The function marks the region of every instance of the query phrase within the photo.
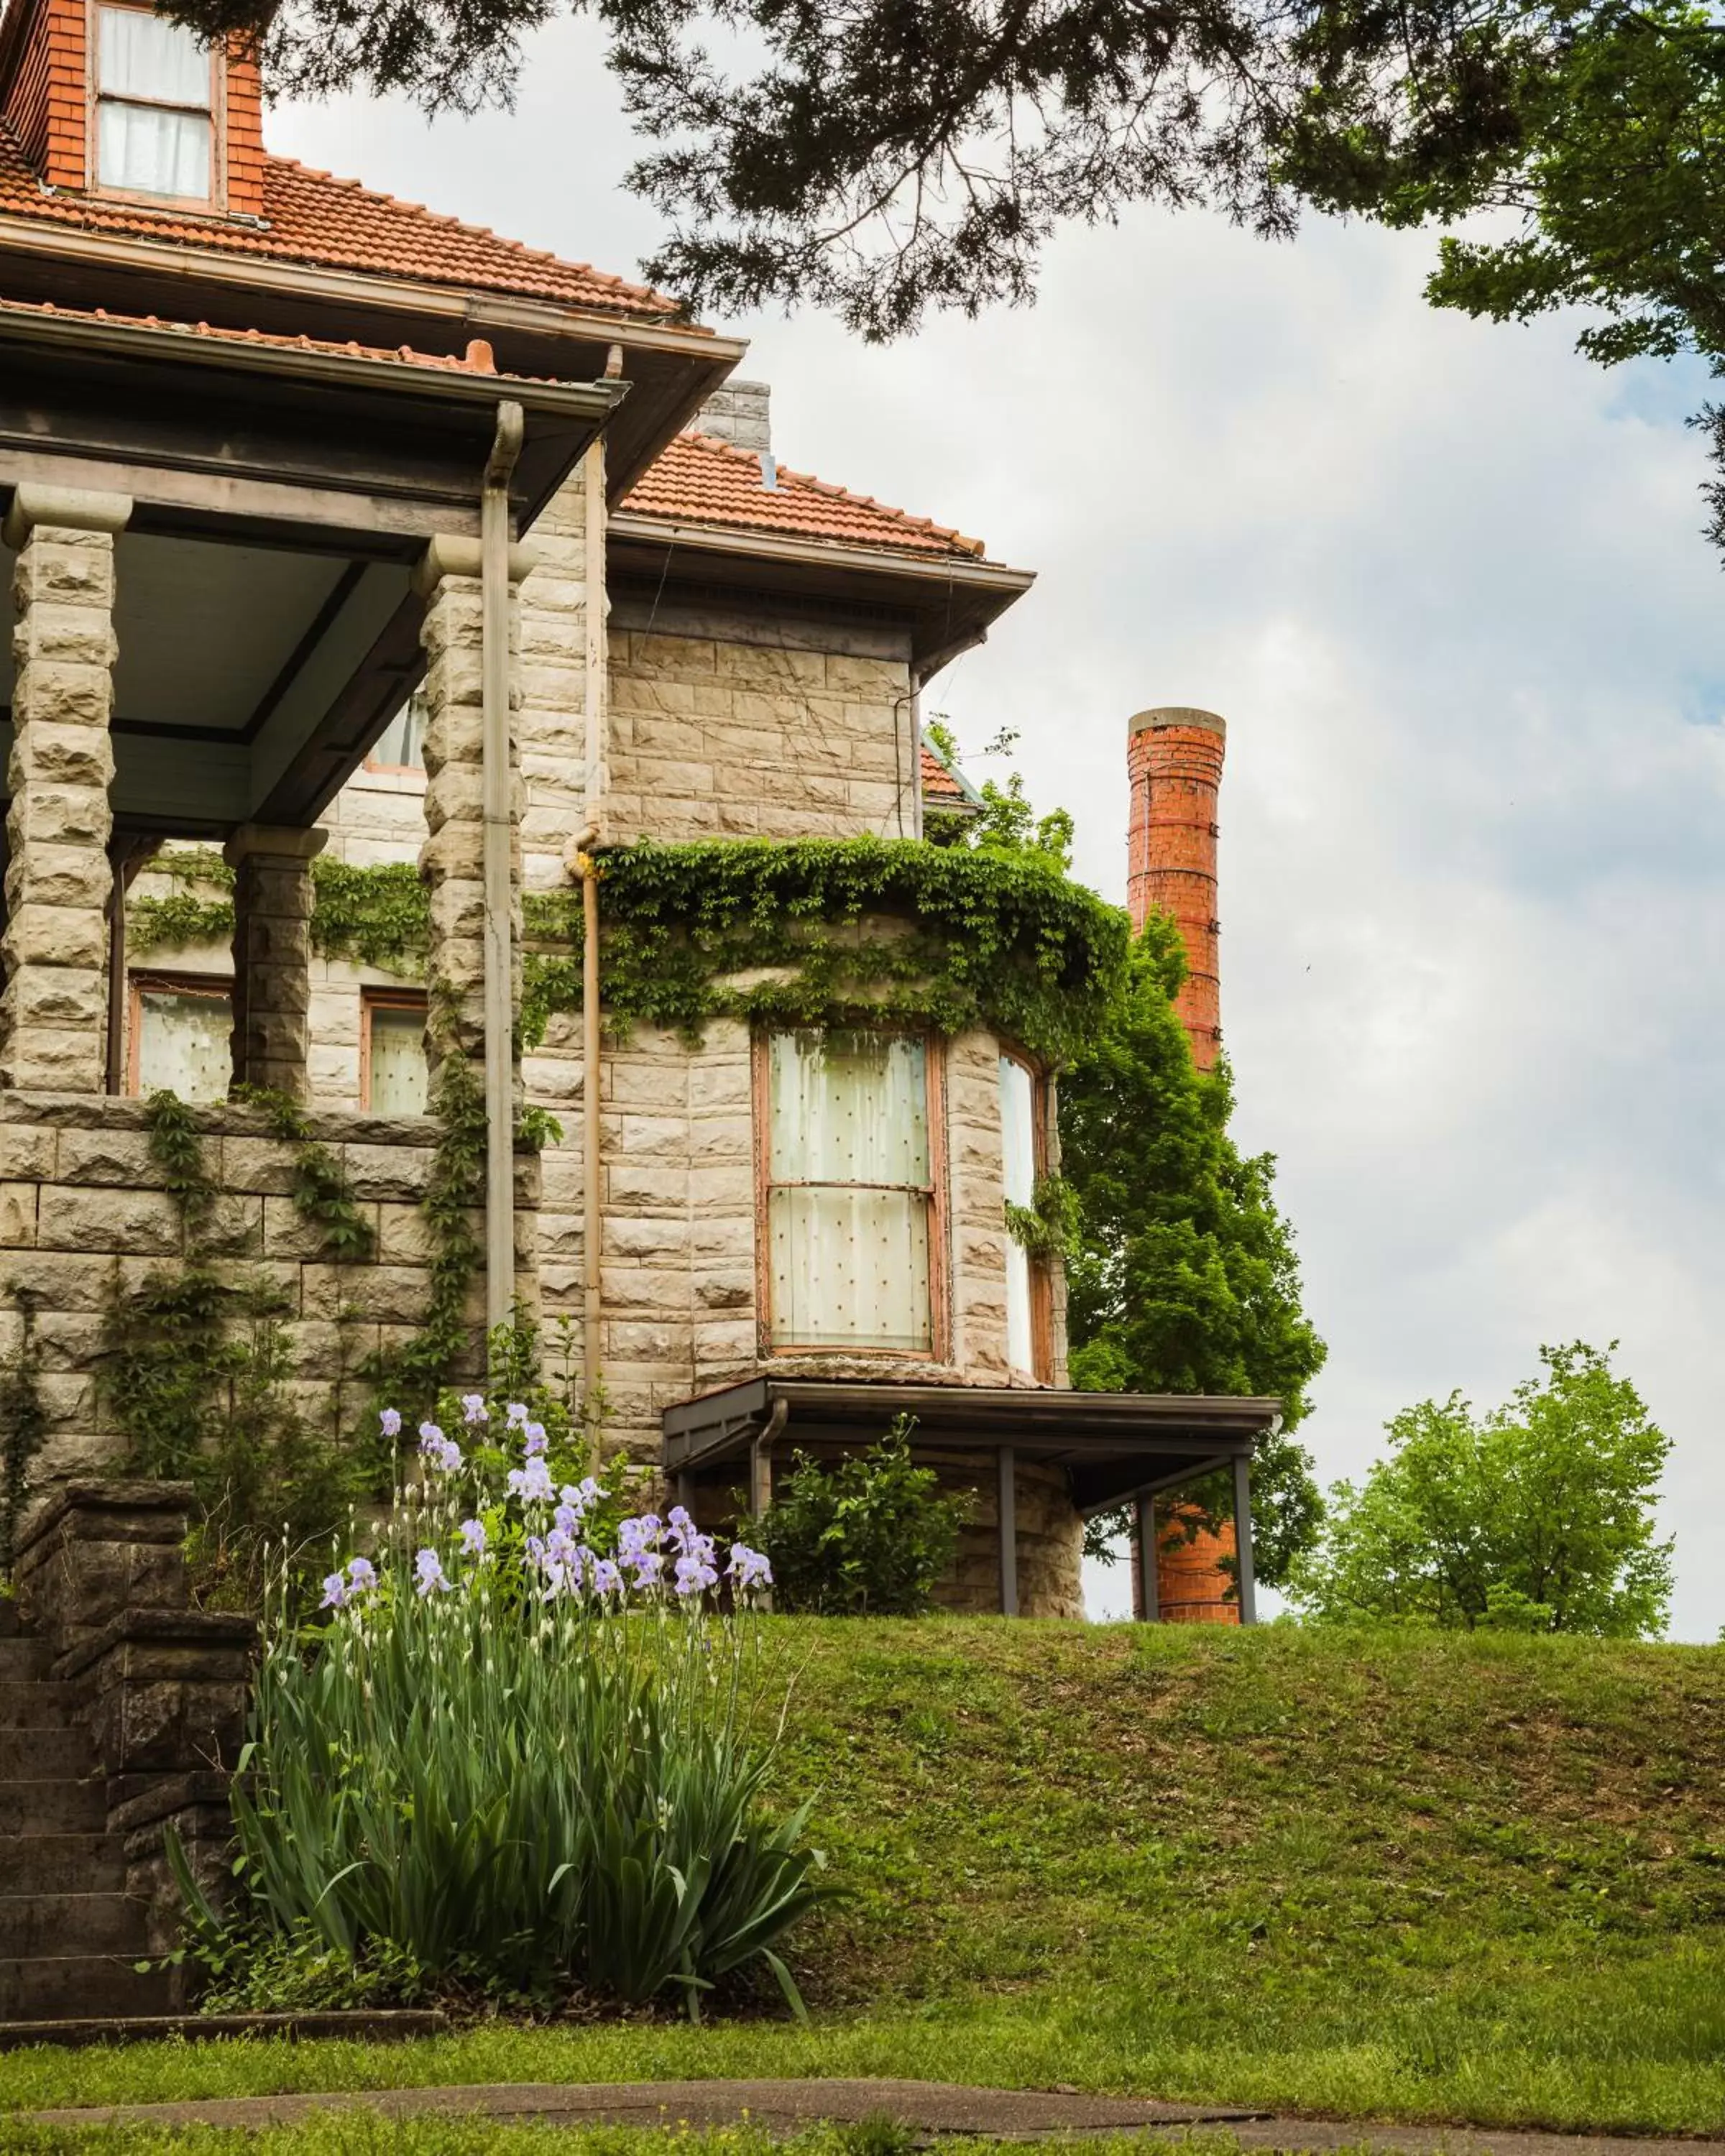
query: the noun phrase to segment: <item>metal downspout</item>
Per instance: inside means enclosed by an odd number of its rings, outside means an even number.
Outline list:
[[[512,838],[510,712],[510,514],[508,487],[525,437],[522,406],[506,399],[498,404],[495,436],[484,475],[481,500],[482,775],[484,916],[483,983],[486,1148],[486,1321],[488,1333],[511,1319],[515,1281],[512,941]]]

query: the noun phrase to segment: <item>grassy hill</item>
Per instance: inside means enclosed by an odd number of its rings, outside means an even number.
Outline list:
[[[768,1632],[796,1676],[780,1788],[816,1796],[817,1835],[852,1898],[800,1936],[797,1959],[815,2025],[736,2016],[696,2031],[664,2022],[547,2030],[490,2029],[402,2049],[252,2046],[243,2054],[141,2049],[110,2059],[0,2058],[0,2103],[275,2087],[713,2073],[886,2072],[1045,2086],[1072,2083],[1337,2114],[1720,2131],[1725,2110],[1725,1651],[1527,1639],[942,1621],[870,1624],[778,1620]]]

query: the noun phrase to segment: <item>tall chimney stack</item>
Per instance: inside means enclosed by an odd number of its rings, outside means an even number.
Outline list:
[[[1214,713],[1189,707],[1158,707],[1137,713],[1129,722],[1128,771],[1131,787],[1127,904],[1134,930],[1141,932],[1151,911],[1169,913],[1179,927],[1189,971],[1175,1004],[1199,1070],[1209,1070],[1217,1060],[1220,1041],[1217,850],[1219,795],[1225,747],[1225,722]]]
[[[1131,788],[1127,903],[1134,932],[1141,932],[1153,910],[1170,915],[1178,927],[1189,968],[1175,1005],[1200,1070],[1212,1068],[1220,1049],[1218,878],[1218,800],[1225,750],[1225,722],[1216,714],[1189,707],[1158,707],[1136,714],[1129,722],[1128,771]],[[1142,1553],[1133,1569],[1137,1614],[1176,1623],[1239,1623],[1239,1604],[1228,1599],[1237,1544],[1231,1521],[1214,1533],[1174,1496],[1140,1502],[1135,1533],[1155,1537],[1155,1565],[1147,1567]],[[1158,1607],[1153,1613],[1142,1607],[1147,1573],[1153,1573]]]

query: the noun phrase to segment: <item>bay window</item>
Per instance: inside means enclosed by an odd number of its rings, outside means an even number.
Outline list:
[[[193,33],[141,7],[101,4],[95,8],[95,125],[96,185],[121,192],[208,203],[214,197],[215,71],[212,49]]]
[[[941,1232],[932,1099],[939,1066],[923,1039],[906,1034],[801,1030],[772,1034],[762,1045],[758,1075],[764,1290],[768,1343],[776,1351],[825,1348],[935,1353]]]

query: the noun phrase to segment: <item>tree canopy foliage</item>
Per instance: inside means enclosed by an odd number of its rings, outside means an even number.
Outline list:
[[[1654,1507],[1670,1440],[1651,1421],[1633,1384],[1613,1373],[1609,1355],[1579,1342],[1540,1350],[1543,1376],[1518,1385],[1508,1403],[1479,1417],[1459,1392],[1407,1409],[1388,1424],[1390,1456],[1373,1465],[1363,1485],[1336,1484],[1322,1543],[1293,1568],[1295,1604],[1317,1620],[1375,1619],[1470,1630],[1482,1626],[1637,1637],[1663,1632],[1672,1584],[1671,1542],[1655,1539]]]
[[[911,330],[929,306],[967,311],[1031,296],[1041,247],[1063,222],[1111,220],[1131,203],[1207,204],[1267,235],[1291,233],[1302,203],[1408,226],[1495,208],[1519,213],[1512,234],[1445,239],[1430,292],[1435,302],[1505,320],[1578,301],[1604,311],[1582,331],[1583,348],[1604,361],[1635,352],[1725,352],[1725,287],[1719,263],[1725,22],[1682,0],[168,0],[168,11],[206,32],[255,38],[277,91],[313,95],[352,85],[408,94],[428,109],[470,110],[511,95],[526,35],[561,13],[588,13],[602,25],[627,109],[648,146],[629,182],[672,222],[649,273],[704,308],[812,302],[875,338]]]
[[[1177,928],[1154,916],[1132,954],[1128,978],[1094,1041],[1060,1085],[1061,1168],[1075,1198],[1076,1229],[1067,1259],[1071,1380],[1083,1389],[1278,1395],[1284,1404],[1282,1431],[1260,1442],[1253,1464],[1253,1509],[1258,1577],[1277,1585],[1316,1534],[1322,1509],[1309,1454],[1291,1435],[1310,1410],[1310,1388],[1325,1358],[1325,1346],[1305,1313],[1291,1228],[1276,1204],[1273,1157],[1242,1155],[1228,1132],[1234,1098],[1226,1063],[1199,1074],[1173,1002],[1186,968]],[[1232,1495],[1220,1476],[1194,1490],[1194,1521],[1213,1522],[1229,1515]]]
[[[1228,1131],[1235,1101],[1227,1065],[1200,1074],[1173,1004],[1187,968],[1177,926],[1160,916],[1149,921],[1091,1036],[1059,1081],[1059,1127],[1071,1382],[1081,1389],[1279,1396],[1284,1404],[1281,1431],[1258,1444],[1252,1471],[1255,1568],[1265,1584],[1277,1585],[1316,1536],[1322,1509],[1310,1455],[1291,1435],[1310,1410],[1310,1388],[1327,1355],[1304,1310],[1292,1230],[1276,1204],[1272,1156],[1242,1156]],[[950,839],[976,852],[1035,860],[1063,873],[1069,870],[1073,820],[1062,808],[1039,815],[1014,772],[980,785],[981,810],[952,826]],[[1186,1491],[1188,1531],[1228,1518],[1233,1504],[1229,1477],[1220,1474]],[[1127,1526],[1124,1511],[1092,1523],[1091,1553],[1111,1557],[1111,1538]],[[957,742],[937,717],[924,727],[949,765],[957,762]],[[980,754],[1008,753],[1017,737],[1004,732]]]

